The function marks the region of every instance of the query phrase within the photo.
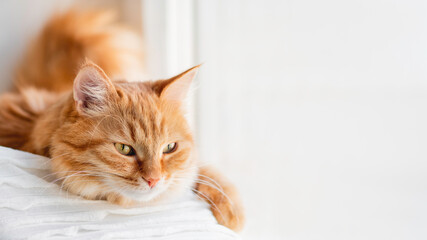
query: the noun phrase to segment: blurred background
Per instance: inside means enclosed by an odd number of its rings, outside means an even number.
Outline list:
[[[420,0],[326,0],[322,1],[310,0],[205,0],[124,0],[93,1],[73,0],[58,1],[50,0],[2,0],[0,6],[0,91],[4,92],[10,87],[14,67],[28,43],[52,13],[72,6],[117,9],[122,21],[140,31],[145,41],[148,79],[171,76],[195,64],[204,63],[196,81],[191,112],[201,159],[217,166],[239,187],[247,212],[247,224],[242,234],[243,239],[427,239],[427,26],[427,2]]]

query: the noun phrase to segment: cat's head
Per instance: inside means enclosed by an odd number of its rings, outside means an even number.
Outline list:
[[[74,81],[73,95],[69,102],[69,106],[63,109],[57,118],[62,118],[62,124],[54,135],[51,146],[52,168],[58,177],[64,178],[63,186],[70,191],[88,198],[125,198],[137,201],[150,201],[171,192],[179,192],[186,188],[190,188],[197,171],[192,133],[184,116],[184,101],[198,67],[194,67],[170,79],[151,82],[112,82],[99,67],[92,63],[87,63],[82,68]]]

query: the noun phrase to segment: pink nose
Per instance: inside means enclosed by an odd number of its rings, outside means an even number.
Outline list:
[[[147,182],[150,188],[152,188],[158,183],[160,179],[156,178],[158,179],[150,178],[146,180],[148,181]]]

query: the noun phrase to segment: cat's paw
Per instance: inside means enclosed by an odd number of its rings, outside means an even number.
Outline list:
[[[211,211],[217,220],[219,224],[223,225],[235,231],[239,231],[243,228],[244,224],[244,212],[241,204],[236,192],[232,186],[218,187],[212,187],[211,185],[199,184],[197,186],[198,195],[208,203],[210,204]]]

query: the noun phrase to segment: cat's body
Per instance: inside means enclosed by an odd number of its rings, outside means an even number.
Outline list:
[[[103,13],[89,13],[83,14],[71,12],[52,19],[29,51],[23,63],[18,70],[18,77],[16,81],[17,91],[0,96],[0,145],[52,157],[51,166],[58,179],[62,179],[64,188],[69,191],[89,199],[104,199],[113,203],[128,206],[158,201],[183,192],[187,189],[193,189],[199,197],[211,204],[211,209],[219,223],[236,230],[243,226],[243,213],[236,193],[233,187],[211,169],[199,166],[196,156],[192,134],[184,117],[184,108],[182,103],[198,67],[194,67],[181,74],[170,79],[148,82],[111,81],[107,75],[126,76],[129,71],[141,69],[141,48],[122,47],[118,42],[110,41],[120,35],[132,35],[129,31],[117,27],[111,28]],[[87,56],[101,65],[99,66],[85,59]],[[78,70],[81,65],[78,75],[72,73]]]

